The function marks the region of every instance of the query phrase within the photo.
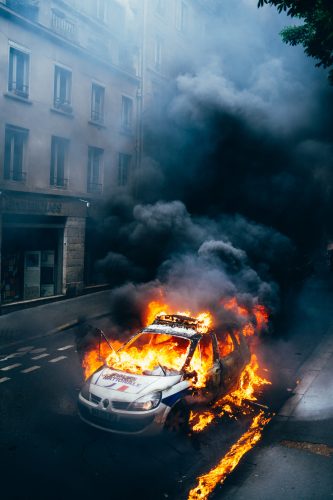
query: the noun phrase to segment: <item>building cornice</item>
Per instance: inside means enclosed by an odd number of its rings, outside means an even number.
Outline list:
[[[105,66],[113,72],[137,83],[140,83],[140,77],[124,70],[103,58],[96,55],[80,45],[72,41],[62,37],[56,33],[42,25],[24,17],[15,11],[0,3],[0,16],[9,19],[18,24],[45,38],[47,38],[56,43],[70,49],[71,50],[86,58],[88,57],[99,64]]]

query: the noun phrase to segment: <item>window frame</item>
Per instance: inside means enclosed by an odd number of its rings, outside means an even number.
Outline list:
[[[132,155],[125,153],[120,152],[118,155],[118,170],[117,185],[120,187],[124,187],[128,186],[130,177],[130,172],[132,164]],[[125,164],[124,165],[123,161],[126,159],[129,163]]]
[[[176,29],[180,32],[184,34],[188,31],[188,26],[189,8],[186,2],[182,0],[181,0],[177,2],[176,9]]]
[[[164,45],[164,41],[162,37],[158,35],[157,34],[155,38],[154,51],[154,69],[159,72],[163,71],[162,70],[163,60]]]
[[[58,64],[55,64],[54,69],[54,86],[53,103],[54,109],[60,110],[66,113],[72,114],[72,108],[72,71],[68,68],[66,68]],[[67,76],[65,84],[65,100],[61,96],[61,91],[62,85],[61,80],[61,73]]]
[[[133,131],[134,115],[134,105],[133,98],[130,97],[122,94],[121,120],[121,126],[122,130],[128,133]],[[126,108],[125,103],[127,103],[131,105],[129,107],[126,111],[125,106]]]
[[[100,194],[103,189],[103,170],[104,150],[100,148],[93,146],[88,146],[88,156],[87,179],[87,193],[93,193]],[[98,158],[98,169],[97,182],[94,174],[95,162],[96,158]]]
[[[8,70],[7,89],[9,93],[16,95],[23,99],[29,99],[30,83],[30,60],[31,52],[27,49],[16,44],[12,42],[9,42],[8,59]],[[14,64],[11,56],[12,52],[22,55],[24,58],[23,81],[22,90],[17,89],[17,81],[14,82],[14,71],[16,74],[16,81],[17,79],[17,62]],[[27,89],[24,92],[24,86]]]
[[[6,123],[5,128],[4,160],[3,167],[3,179],[6,181],[25,182],[26,178],[26,173],[24,170],[26,155],[26,146],[29,133],[29,130],[21,127],[14,126]],[[15,140],[15,134],[20,137],[21,142],[20,147],[20,154],[19,169],[15,168],[15,149],[18,147]],[[8,143],[10,143],[9,148],[9,163],[8,160]],[[8,141],[9,133],[11,136]]]
[[[102,85],[96,82],[92,82],[91,91],[91,122],[103,124],[104,122],[105,100],[105,86]],[[101,107],[100,111],[96,110],[96,99],[93,97],[97,95],[96,94],[97,93],[93,90],[98,89],[101,91],[102,100],[101,98]]]
[[[51,140],[51,147],[50,170],[50,186],[56,188],[67,189],[68,183],[68,179],[67,175],[68,171],[68,161],[69,147],[70,141],[66,138],[52,135]],[[63,154],[62,177],[59,174],[59,165],[58,163],[59,151],[55,151],[55,147],[57,144],[61,144],[65,147],[61,153]]]

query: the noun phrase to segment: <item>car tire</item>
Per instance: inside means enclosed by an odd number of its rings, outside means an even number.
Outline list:
[[[169,432],[173,433],[177,433],[188,434],[190,430],[189,420],[190,416],[190,409],[183,404],[177,404],[172,408],[167,417],[165,424],[165,429]]]

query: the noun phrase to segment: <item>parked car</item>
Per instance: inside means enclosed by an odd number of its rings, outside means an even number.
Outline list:
[[[96,371],[85,383],[79,395],[78,406],[81,419],[94,427],[117,433],[142,435],[155,434],[166,428],[173,430],[186,430],[191,409],[208,404],[231,391],[237,386],[241,373],[250,360],[250,351],[246,340],[242,333],[209,331],[205,333],[201,333],[200,322],[190,317],[177,315],[158,316],[153,323],[142,330],[121,347],[117,352],[111,353],[107,363]]]

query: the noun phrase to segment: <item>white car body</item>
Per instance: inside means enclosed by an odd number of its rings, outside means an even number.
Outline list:
[[[143,435],[151,435],[159,433],[165,425],[172,409],[179,405],[189,408],[194,405],[205,403],[226,392],[237,383],[241,371],[249,361],[249,351],[244,338],[241,334],[240,342],[232,335],[233,341],[235,345],[233,353],[224,359],[219,359],[217,352],[217,341],[214,332],[201,335],[193,324],[186,324],[186,320],[182,319],[181,323],[164,321],[157,318],[153,324],[145,328],[139,334],[146,333],[161,334],[188,339],[191,345],[187,361],[192,357],[194,351],[204,336],[210,335],[214,351],[214,361],[209,378],[210,382],[210,390],[193,391],[192,377],[188,376],[185,369],[176,374],[167,374],[161,366],[148,375],[139,375],[117,370],[104,366],[97,370],[86,382],[79,395],[78,406],[81,419],[92,426],[115,433]],[[137,406],[146,404],[147,408],[138,410]]]

